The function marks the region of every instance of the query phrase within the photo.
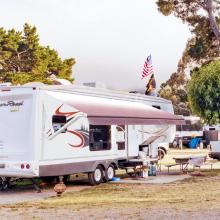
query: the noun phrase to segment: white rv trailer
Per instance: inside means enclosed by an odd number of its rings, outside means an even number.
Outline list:
[[[203,126],[201,120],[201,118],[196,116],[183,116],[185,123],[180,125],[177,125],[176,128],[176,135],[175,140],[176,140],[178,144],[181,139],[182,141],[182,143],[186,145],[188,145],[192,138],[192,137],[196,137],[202,139],[203,139]]]
[[[173,108],[169,101],[159,98],[104,89],[99,89],[87,87],[71,86],[30,86],[26,87],[8,87],[0,88],[0,177],[15,177],[28,178],[52,176],[60,176],[78,173],[88,173],[91,184],[99,184],[104,178],[108,180],[114,175],[114,171],[117,167],[119,162],[138,157],[139,149],[140,145],[144,146],[148,145],[155,146],[162,142],[172,142],[175,136],[175,130],[176,124],[180,124],[184,121],[180,117],[173,115]]]

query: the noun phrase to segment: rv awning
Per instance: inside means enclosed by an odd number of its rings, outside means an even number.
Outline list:
[[[111,99],[81,95],[71,94],[71,101],[69,98],[70,96],[66,96],[63,94],[58,93],[54,98],[59,99],[66,104],[70,105],[75,108],[82,112],[86,113],[91,124],[105,125],[106,124],[110,125],[111,124],[184,124],[183,118],[175,115],[152,107],[143,103],[123,100]]]

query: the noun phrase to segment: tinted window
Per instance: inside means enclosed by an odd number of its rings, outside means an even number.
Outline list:
[[[91,151],[95,151],[110,150],[111,148],[111,126],[101,125],[90,125],[90,149]]]
[[[59,130],[66,124],[67,120],[66,121],[66,116],[54,115],[52,117],[52,122],[53,128],[55,132]],[[62,132],[62,133],[66,132],[66,130],[65,128]]]
[[[161,109],[161,107],[156,105],[152,105],[152,107],[159,109]]]
[[[182,130],[182,126],[181,125],[177,125],[176,127],[176,131],[181,131]]]
[[[123,125],[117,125],[116,128],[116,133],[117,131],[116,138],[116,142],[118,146],[118,150],[125,150],[125,126]]]
[[[185,120],[185,123],[187,124],[180,126],[182,125],[177,125],[176,129],[178,130],[176,131],[202,131],[203,129],[203,128],[200,122],[199,121],[195,121]]]

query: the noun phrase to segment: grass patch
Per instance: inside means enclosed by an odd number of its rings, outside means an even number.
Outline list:
[[[102,209],[118,207],[124,208],[141,207],[165,208],[186,209],[196,209],[208,208],[218,208],[220,200],[220,182],[218,176],[220,176],[220,171],[215,171],[215,174],[198,177],[192,177],[186,180],[185,180],[170,184],[159,185],[141,184],[133,184],[129,185],[121,184],[103,184],[99,186],[90,188],[79,192],[66,193],[60,198],[50,198],[34,204],[39,207],[50,208],[71,208],[80,210],[86,208],[97,208]]]
[[[108,183],[86,189],[76,192],[66,193],[61,197],[53,197],[36,202],[32,202],[16,204],[11,208],[15,209],[33,207],[36,209],[48,209],[48,211],[52,211],[60,209],[78,211],[91,209],[98,210],[119,209],[121,210],[137,208],[144,209],[150,208],[161,209],[189,210],[212,209],[218,209],[220,201],[220,170],[206,170],[202,172],[203,176],[193,176],[187,179],[169,184],[162,184],[158,185],[152,184],[114,184]],[[197,153],[201,153],[201,151],[197,151],[187,150],[187,152],[181,151],[175,151],[167,157],[172,159],[172,155],[184,153],[191,154],[191,152]],[[125,175],[122,171],[120,175]],[[135,216],[135,213],[131,214]]]

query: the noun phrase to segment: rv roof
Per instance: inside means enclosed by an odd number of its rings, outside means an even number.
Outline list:
[[[172,105],[170,101],[157,97],[146,96],[141,94],[133,94],[125,92],[106,89],[98,88],[100,89],[83,86],[68,86],[64,85],[54,86],[45,86],[37,85],[39,86],[27,85],[29,86],[11,87],[6,87],[11,90],[22,89],[29,89],[42,90],[44,91],[53,97],[62,101],[62,102],[72,106],[80,111],[85,112],[92,123],[103,124],[118,124],[122,123],[127,124],[182,124],[183,122],[183,118],[174,115],[168,112],[157,109],[151,106],[157,103]],[[72,94],[71,96],[63,94],[65,93]],[[87,99],[89,95],[91,98]],[[115,101],[108,101],[112,99]],[[133,104],[135,101],[135,105]]]
[[[171,101],[158,97],[152,96],[148,96],[141,94],[125,92],[126,91],[120,91],[103,88],[97,88],[85,86],[71,85],[72,86],[60,85],[44,85],[34,84],[32,85],[13,87],[14,88],[32,88],[34,87],[41,90],[57,91],[62,92],[77,94],[85,94],[91,96],[98,96],[99,98],[100,94],[103,97],[113,97],[116,99],[125,99],[125,100],[129,99],[135,101],[135,100],[139,101],[143,100],[144,101],[150,101],[150,102],[154,101],[166,104],[171,104]]]

